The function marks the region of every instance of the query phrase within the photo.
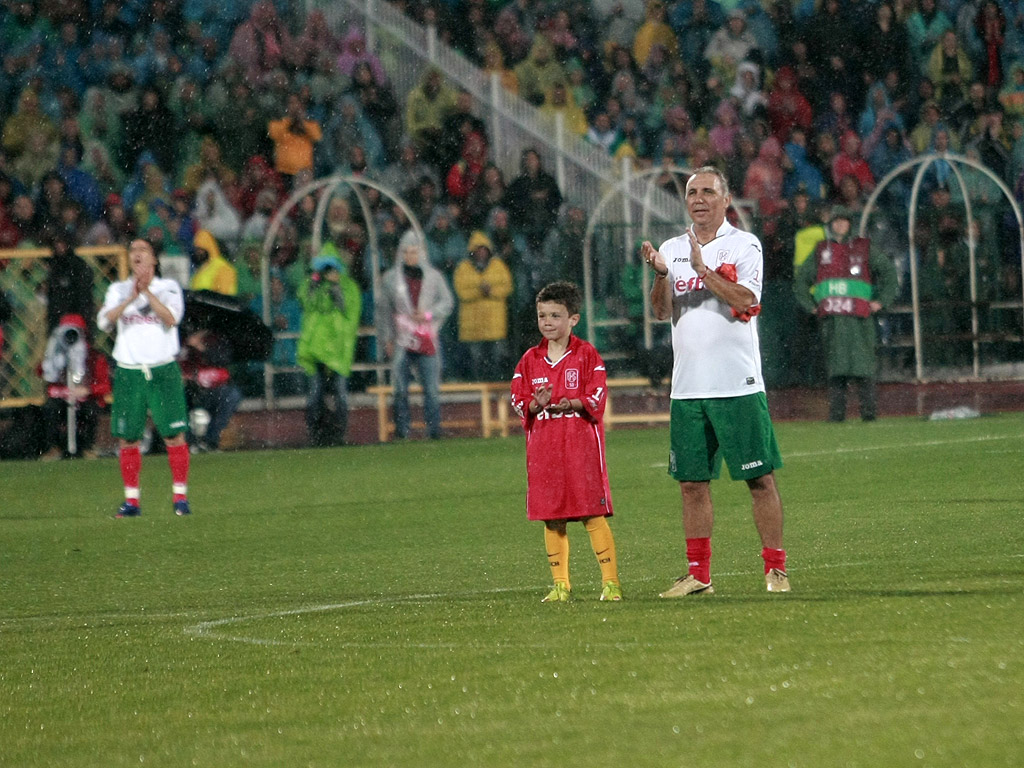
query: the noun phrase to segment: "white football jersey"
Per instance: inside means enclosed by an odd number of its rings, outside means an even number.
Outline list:
[[[668,268],[673,292],[672,340],[674,356],[671,397],[677,399],[718,398],[740,396],[764,391],[756,316],[745,322],[733,316],[731,308],[707,289],[690,264],[690,242],[686,234],[667,240],[659,249]],[[709,270],[716,270],[724,264],[734,264],[738,283],[752,291],[756,303],[760,302],[763,276],[763,255],[759,238],[724,222],[713,240],[701,246],[703,260]]]
[[[172,362],[177,357],[180,347],[177,325],[167,328],[153,311],[144,295],[139,295],[119,317],[113,356],[117,363],[128,366],[155,366]],[[184,302],[181,288],[175,280],[154,277],[150,285],[150,292],[171,311],[177,324],[181,321],[184,311]],[[134,278],[110,284],[97,320],[99,329],[108,333],[112,326],[106,319],[106,313],[123,303],[131,294],[135,282]]]

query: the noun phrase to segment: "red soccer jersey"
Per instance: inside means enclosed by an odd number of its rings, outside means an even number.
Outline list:
[[[521,418],[526,434],[527,479],[527,513],[530,520],[574,520],[597,516],[611,516],[613,512],[607,470],[602,419],[607,395],[605,365],[597,350],[589,343],[572,335],[566,354],[554,362],[547,358],[548,343],[546,339],[526,352],[517,366],[511,384],[511,405]],[[528,407],[534,392],[539,386],[548,384],[552,387],[551,403],[557,403],[563,398],[580,399],[585,411],[553,414],[546,411],[531,415]]]

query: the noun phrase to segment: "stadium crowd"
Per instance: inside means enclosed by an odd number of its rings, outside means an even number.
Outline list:
[[[460,343],[508,339],[506,368],[535,334],[532,297],[540,286],[557,279],[581,280],[582,239],[587,213],[564,196],[545,166],[544,150],[524,152],[519,174],[510,178],[492,162],[487,127],[473,112],[472,98],[430,67],[407,96],[395,92],[386,69],[357,26],[333,30],[318,10],[304,16],[283,0],[4,0],[0,13],[0,248],[125,244],[136,233],[154,241],[168,270],[190,286],[232,292],[261,309],[259,254],[271,215],[293,189],[325,173],[340,172],[375,180],[399,192],[425,227],[430,260],[453,285],[461,262],[482,273],[490,261],[469,254],[484,244],[512,273],[511,293],[490,298],[509,310],[490,313],[495,329],[460,329],[457,310],[442,332],[446,378],[468,377],[480,367]],[[434,25],[442,39],[542,111],[564,114],[567,128],[616,157],[631,157],[638,166],[669,163],[692,168],[714,163],[725,170],[736,196],[756,200],[769,289],[790,290],[796,236],[835,202],[858,212],[879,180],[899,164],[924,152],[951,150],[976,158],[1024,198],[1024,10],[1012,0],[648,0],[571,0],[400,0],[395,4],[420,23]],[[317,254],[308,253],[316,201],[311,195],[294,207],[272,253],[272,311],[274,330],[299,332],[303,315],[296,296]],[[326,212],[325,246],[364,291],[363,322],[373,323],[367,224],[356,202],[336,196]],[[920,226],[926,253],[961,243],[965,229],[949,162],[932,164],[925,182],[931,205]],[[380,270],[390,267],[408,222],[400,207],[371,191],[368,196],[380,245]],[[982,235],[997,245],[987,280],[1019,284],[1019,258],[1000,218],[982,219]],[[964,277],[963,260],[939,258],[928,274],[937,295]],[[995,202],[1000,192],[982,174],[967,174],[979,201]],[[905,208],[911,191],[906,181],[888,187],[884,202]],[[284,339],[275,351],[276,364],[295,365],[295,339]],[[362,339],[358,357],[372,359],[371,342]]]

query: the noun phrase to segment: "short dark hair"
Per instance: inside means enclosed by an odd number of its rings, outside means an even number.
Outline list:
[[[580,313],[582,302],[582,294],[577,285],[568,281],[556,281],[545,286],[538,292],[535,303],[550,302],[564,305],[570,315],[575,315]]]

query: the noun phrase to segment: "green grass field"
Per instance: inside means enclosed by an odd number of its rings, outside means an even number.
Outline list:
[[[523,439],[464,440],[308,451],[204,455],[193,461],[191,519],[170,512],[170,480],[164,456],[146,457],[140,519],[113,520],[121,486],[116,461],[1,464],[0,479],[0,766],[625,766],[636,768],[675,766],[1022,766],[1024,747],[1024,414],[952,422],[891,419],[869,425],[777,424],[786,467],[778,473],[786,514],[792,594],[767,595],[745,485],[716,482],[715,596],[673,602],[656,597],[683,569],[678,486],[666,476],[667,430],[622,430],[608,434],[615,530],[626,600],[600,604],[598,568],[582,526],[571,526],[574,602],[563,605],[540,604],[549,582],[541,525],[525,521]]]

